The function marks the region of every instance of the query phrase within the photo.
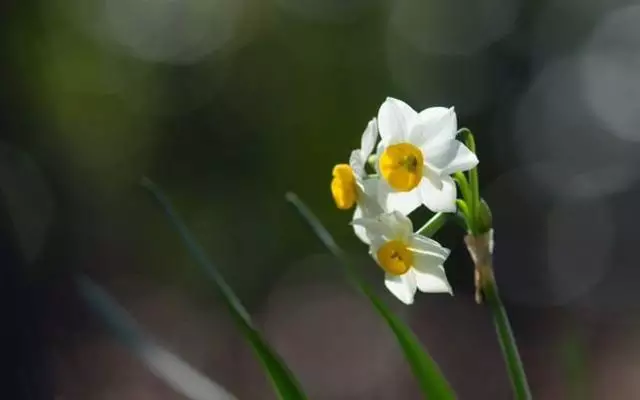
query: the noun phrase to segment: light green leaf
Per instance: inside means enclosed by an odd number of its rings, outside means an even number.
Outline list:
[[[86,277],[77,277],[76,282],[80,292],[90,306],[104,321],[118,339],[149,368],[152,373],[177,392],[192,400],[235,400],[236,398],[229,393],[225,389],[197,371],[178,357],[156,343],[153,339],[146,335],[130,315],[106,292],[99,286]]]
[[[350,263],[347,256],[336,243],[331,235],[323,226],[318,219],[300,199],[293,192],[286,195],[287,200],[293,204],[315,233],[324,244],[344,266],[348,276],[359,290],[369,299],[375,309],[387,323],[393,332],[407,359],[423,393],[427,398],[440,400],[455,399],[455,395],[449,384],[440,371],[437,365],[420,343],[409,327],[398,318],[391,311],[373,292],[358,275]]]
[[[270,347],[259,332],[253,325],[248,313],[235,294],[213,263],[210,262],[204,251],[199,245],[186,226],[174,211],[169,201],[157,186],[147,178],[143,178],[141,182],[142,186],[149,190],[162,207],[190,253],[203,270],[217,286],[228,309],[246,339],[252,347],[268,375],[275,390],[280,399],[288,400],[307,399],[296,379],[280,357]]]

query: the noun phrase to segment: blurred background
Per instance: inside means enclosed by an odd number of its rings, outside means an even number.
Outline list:
[[[312,399],[418,399],[418,388],[390,332],[362,297],[344,281],[340,268],[284,200],[285,191],[295,191],[317,213],[394,310],[412,326],[463,399],[511,399],[510,389],[488,312],[473,302],[472,269],[457,226],[446,227],[437,237],[454,252],[446,265],[456,296],[418,294],[415,305],[406,308],[384,291],[381,274],[347,224],[352,215],[335,210],[328,190],[332,165],[345,161],[386,95],[403,99],[418,110],[434,105],[455,106],[460,124],[474,130],[479,151],[481,190],[494,212],[496,273],[536,399],[640,399],[640,302],[637,228],[640,209],[640,2],[628,0],[65,0],[18,0],[0,2],[0,284],[2,399],[185,399],[125,348],[79,295],[73,277],[82,272],[102,286],[157,341],[239,399],[274,399],[271,388],[212,285],[189,256],[160,208],[138,183],[146,175],[160,185]]]

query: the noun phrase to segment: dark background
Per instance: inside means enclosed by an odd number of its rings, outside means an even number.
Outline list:
[[[489,314],[473,302],[472,269],[456,226],[446,227],[437,237],[454,252],[446,265],[456,296],[418,294],[414,306],[405,307],[383,291],[381,274],[347,224],[351,215],[334,209],[328,188],[332,165],[345,161],[386,95],[403,99],[417,109],[436,105],[455,106],[460,124],[474,130],[479,151],[481,190],[494,212],[496,274],[512,320],[535,399],[640,399],[640,306],[638,253],[640,122],[640,2],[617,0],[447,0],[83,0],[0,2],[0,79],[0,287],[2,399],[182,399],[118,343],[77,293],[72,276],[84,272],[111,293],[153,337],[240,399],[274,399],[258,364],[220,303],[213,286],[191,260],[158,206],[137,183],[146,174],[163,188],[268,337],[299,378],[312,399],[419,399],[415,382],[387,328],[355,290],[345,283],[336,263],[283,199],[289,189],[300,195],[357,261],[388,303],[410,323],[463,399],[509,399],[511,395]]]

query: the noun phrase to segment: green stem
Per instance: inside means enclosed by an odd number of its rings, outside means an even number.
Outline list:
[[[453,176],[454,181],[456,182],[462,194],[463,199],[468,202],[470,199],[471,194],[470,189],[469,183],[465,175],[461,172],[456,172]]]
[[[467,220],[467,224],[469,231],[473,234],[475,234],[475,225],[476,219],[474,218],[473,199],[472,191],[471,191],[469,183],[464,173],[460,172],[455,172],[453,178],[459,187],[462,194],[463,200],[467,203],[468,207],[466,211],[463,212]]]
[[[470,192],[469,206],[472,219],[476,221],[479,216],[480,204],[479,183],[478,168],[476,167],[469,171]],[[465,134],[465,142],[468,148],[475,154],[477,154],[475,140],[471,131],[467,128],[463,128],[458,131],[458,134]],[[474,234],[480,233],[475,231],[471,232]],[[474,226],[469,229],[475,229],[475,223]]]
[[[532,398],[527,379],[507,314],[499,293],[493,273],[493,269],[488,242],[483,240],[483,246],[482,253],[476,255],[479,259],[475,260],[477,277],[476,285],[481,289],[486,303],[491,311],[498,338],[513,388],[517,400],[527,400]],[[470,234],[475,238],[473,242],[477,243],[480,233],[478,231],[482,224],[481,217],[481,203],[479,189],[478,167],[475,167],[469,171],[469,184],[468,195],[465,199],[469,205],[468,220],[474,222],[469,224]],[[477,154],[474,136],[468,128],[462,128],[457,133],[464,135],[466,144],[470,151]],[[481,249],[475,248],[476,254]],[[486,231],[481,234],[487,235]]]
[[[474,221],[478,221],[480,212],[480,201],[478,175],[478,168],[476,167],[469,171],[471,188],[471,202],[470,211],[471,217]],[[477,234],[481,232],[475,231],[474,234]],[[474,227],[478,227],[476,223],[474,223]]]
[[[439,229],[443,227],[446,222],[447,217],[447,213],[438,212],[430,219],[419,229],[416,232],[416,234],[420,234],[424,236],[430,237],[434,235]]]
[[[466,202],[464,200],[460,199],[456,199],[456,203],[457,207],[464,217],[465,221],[469,221],[470,219],[469,209]]]
[[[483,289],[483,293],[487,304],[492,312],[493,318],[503,355],[517,400],[527,400],[532,398],[527,379],[515,340],[505,308],[501,300],[495,281],[492,279],[485,282]]]

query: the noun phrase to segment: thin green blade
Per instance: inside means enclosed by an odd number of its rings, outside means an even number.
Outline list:
[[[360,291],[369,299],[376,310],[387,323],[393,332],[407,359],[423,393],[426,398],[439,400],[455,399],[455,395],[449,384],[440,371],[438,366],[426,351],[408,326],[392,313],[390,309],[379,299],[375,296],[373,292],[358,275],[351,265],[345,253],[336,243],[333,238],[307,206],[294,193],[287,193],[286,198],[295,206],[297,210],[310,226],[314,232],[325,245],[343,265],[348,276]]]
[[[128,312],[123,309],[108,293],[88,278],[81,276],[75,280],[79,291],[93,311],[99,315],[117,338],[123,344],[147,366],[153,374],[162,380],[177,392],[192,400],[235,400],[236,398],[219,385],[197,371],[181,359],[159,345],[151,338],[145,334]]]
[[[289,400],[306,399],[306,396],[295,378],[284,362],[267,343],[257,329],[253,326],[249,314],[213,263],[209,260],[204,251],[198,244],[182,220],[178,217],[169,201],[159,188],[147,178],[143,178],[141,182],[142,186],[149,190],[154,197],[163,208],[170,221],[190,253],[204,271],[216,285],[221,293],[224,301],[234,319],[267,373],[279,398],[283,400]]]

